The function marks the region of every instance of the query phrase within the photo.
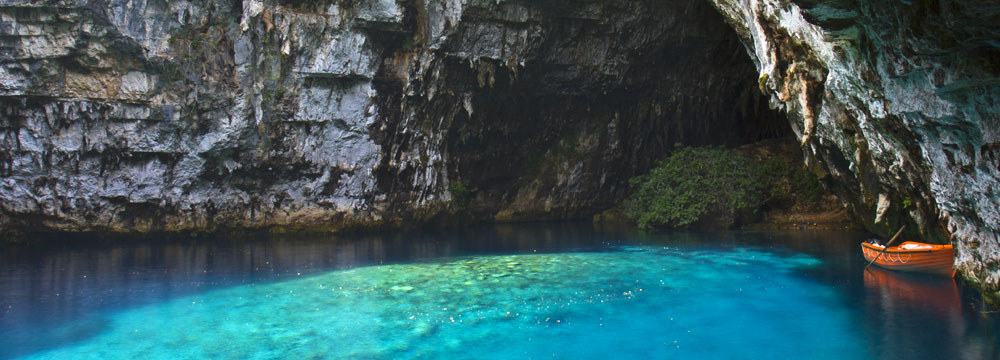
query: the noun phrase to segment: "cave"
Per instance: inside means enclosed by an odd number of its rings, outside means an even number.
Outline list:
[[[794,353],[826,358],[998,358],[1000,322],[1000,150],[1000,9],[989,0],[872,2],[843,0],[332,0],[18,1],[0,4],[0,295],[0,356],[60,358],[657,358],[785,358]],[[730,170],[744,165],[810,184],[821,199],[803,207],[798,197],[777,198],[774,191],[794,186],[733,172],[690,176],[717,183],[739,177],[740,186],[714,192],[690,185],[676,193],[725,203],[735,188],[761,196],[750,211],[667,227],[646,227],[629,209],[644,188],[636,179],[694,147],[722,149]],[[875,239],[893,236],[916,246],[879,261]],[[655,197],[668,210],[709,208]],[[704,157],[672,164],[685,169],[712,163]]]
[[[629,193],[628,179],[647,171],[677,146],[717,145],[735,147],[770,138],[791,138],[806,166],[839,200],[858,226],[885,238],[905,225],[907,238],[958,245],[956,268],[973,282],[996,288],[1000,211],[1000,168],[997,153],[998,93],[997,14],[984,4],[928,1],[897,6],[831,1],[766,1],[752,7],[738,1],[450,0],[419,2],[315,0],[237,2],[216,0],[175,6],[159,1],[95,6],[65,3],[50,8],[16,4],[0,8],[5,19],[0,78],[0,176],[0,225],[9,239],[30,231],[123,233],[224,231],[228,229],[315,231],[404,227],[453,221],[502,222],[588,218],[617,206]]]
[[[409,56],[398,49],[402,43],[420,47],[429,35],[412,25],[413,43],[396,41],[380,51],[386,59],[375,80],[383,110],[373,129],[387,152],[380,165],[379,185],[407,210],[427,197],[427,191],[412,191],[423,168],[443,169],[447,182],[438,182],[435,189],[449,197],[457,185],[461,191],[460,210],[478,219],[509,221],[588,218],[620,203],[629,192],[628,179],[646,172],[678,146],[737,146],[763,140],[792,136],[788,121],[780,111],[772,109],[757,82],[757,71],[740,40],[715,9],[704,1],[585,2],[553,1],[487,3],[470,5],[462,22],[444,30],[448,36],[424,51],[434,54],[430,63],[409,68],[410,85],[402,78],[394,56]]]

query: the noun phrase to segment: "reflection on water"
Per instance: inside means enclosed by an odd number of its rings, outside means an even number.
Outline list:
[[[879,344],[894,344],[890,346],[877,346],[873,348],[884,359],[909,358],[956,358],[951,354],[965,354],[964,358],[974,359],[983,358],[999,359],[996,320],[984,317],[982,306],[964,306],[958,285],[954,279],[944,276],[898,272],[872,267],[864,271],[867,314],[872,317],[866,322]],[[975,302],[974,297],[968,297],[968,301]],[[978,320],[987,320],[982,323],[977,326]]]
[[[592,312],[664,311],[655,304],[691,301],[717,305],[698,309],[708,313],[688,318],[690,326],[703,326],[690,319],[712,319],[704,330],[715,337],[730,330],[711,323],[753,322],[726,336],[749,337],[739,331],[754,331],[753,337],[765,342],[764,334],[785,342],[795,322],[785,323],[788,313],[770,312],[771,306],[804,306],[796,310],[829,313],[833,318],[817,318],[813,321],[839,333],[823,335],[841,339],[855,338],[857,347],[876,359],[1000,359],[997,315],[984,314],[980,299],[948,279],[871,270],[866,273],[858,244],[865,234],[838,232],[742,232],[642,234],[620,229],[593,228],[589,223],[492,226],[416,233],[357,236],[285,236],[263,235],[223,239],[142,239],[99,245],[84,245],[77,239],[38,246],[5,248],[0,258],[0,358],[53,354],[126,338],[121,324],[139,325],[173,310],[171,318],[186,319],[191,298],[215,307],[194,312],[207,323],[225,324],[222,314],[270,321],[276,327],[256,335],[290,350],[280,337],[301,330],[306,338],[323,339],[325,329],[290,326],[272,318],[268,305],[293,307],[322,300],[299,297],[248,303],[235,310],[205,298],[209,294],[220,301],[282,288],[295,292],[318,281],[354,276],[359,289],[375,282],[407,293],[400,299],[417,304],[452,295],[460,303],[465,295],[442,291],[464,287],[466,280],[435,290],[408,291],[414,282],[438,284],[416,279],[436,272],[461,273],[455,269],[421,264],[462,258],[477,264],[492,264],[493,259],[527,264],[549,258],[507,259],[481,256],[577,253],[595,256],[582,258],[590,264],[618,264],[586,278],[513,276],[479,288],[478,292],[501,299],[509,287],[532,292],[532,280],[503,285],[521,278],[549,283],[538,292],[557,291],[561,282],[583,294],[588,280],[607,282],[643,270],[652,257],[627,255],[630,248],[644,254],[651,248],[670,248],[669,261],[689,265],[666,274],[667,278],[693,270],[657,300],[648,297],[635,308],[588,308]],[[431,355],[434,345],[454,346],[468,329],[455,328],[432,336],[455,337],[435,344],[422,335],[414,338]],[[376,327],[392,333],[393,316],[394,303],[380,297]],[[397,268],[371,265],[396,264],[417,277],[404,282],[378,271]],[[589,337],[587,341],[616,345],[642,352],[651,348],[611,338]],[[729,283],[739,280],[755,289],[749,294],[728,293]],[[711,336],[695,337],[694,350],[710,351]],[[565,267],[565,273],[584,273],[597,266]],[[726,312],[728,301],[743,302],[750,307]],[[769,281],[754,286],[749,278],[721,279],[740,274]],[[579,340],[572,327],[560,326],[561,334]],[[784,263],[797,264],[792,272],[768,273],[783,268]],[[379,294],[359,290],[358,302]],[[174,345],[189,341],[181,334],[168,340]],[[720,251],[737,257],[719,257],[729,263],[711,260]],[[476,336],[489,336],[491,327],[477,328]],[[639,328],[648,334],[663,330],[655,327]],[[838,328],[845,316],[853,328]],[[818,259],[815,265],[804,266],[803,259]],[[754,254],[758,259],[739,259],[740,254]],[[328,303],[327,309],[340,309],[341,303]],[[652,281],[658,279],[638,277],[632,280]],[[806,331],[796,338],[817,335]],[[599,333],[612,338],[614,331]],[[568,312],[580,320],[588,317]],[[169,348],[157,356],[169,356]],[[567,296],[557,292],[546,296]]]
[[[961,324],[961,301],[958,289],[954,279],[947,277],[889,271],[874,267],[869,267],[864,273],[865,288],[879,303],[884,313],[889,316],[894,313],[924,312],[939,317],[947,324]]]

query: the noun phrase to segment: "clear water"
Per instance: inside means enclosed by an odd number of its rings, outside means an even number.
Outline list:
[[[810,358],[815,359],[997,359],[1000,340],[998,320],[973,294],[948,279],[863,270],[858,234],[838,232],[756,233],[735,232],[646,235],[618,229],[596,229],[588,225],[559,224],[487,227],[434,233],[353,237],[267,237],[189,241],[137,239],[126,243],[79,246],[80,241],[7,249],[0,274],[0,357],[34,359],[386,359],[395,358],[470,359],[691,358],[726,359]]]

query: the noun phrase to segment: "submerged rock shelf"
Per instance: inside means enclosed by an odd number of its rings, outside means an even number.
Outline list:
[[[1000,318],[986,312],[980,296],[949,278],[870,270],[856,248],[865,233],[837,231],[736,231],[641,233],[629,228],[602,228],[583,222],[487,225],[409,234],[303,236],[299,234],[194,241],[181,237],[163,241],[129,241],[100,245],[78,241],[14,247],[0,256],[0,358],[33,359],[96,357],[104,359],[297,358],[578,358],[777,357],[805,353],[816,359],[913,359],[994,358],[999,350]]]
[[[336,359],[419,357],[442,358],[580,357],[647,354],[655,358],[695,356],[726,357],[733,349],[763,357],[808,351],[818,358],[867,358],[839,304],[835,290],[795,276],[794,272],[821,264],[819,260],[802,254],[785,256],[754,248],[739,248],[728,251],[689,251],[659,247],[631,247],[611,252],[565,253],[433,259],[408,263],[357,268],[268,284],[246,285],[199,294],[139,308],[100,315],[71,324],[103,323],[103,330],[80,342],[25,357],[29,359],[66,358],[80,353],[104,358],[159,357],[209,358],[230,357],[257,359],[290,357]],[[768,337],[787,333],[798,334],[796,342],[764,341]],[[778,311],[787,316],[766,317]]]

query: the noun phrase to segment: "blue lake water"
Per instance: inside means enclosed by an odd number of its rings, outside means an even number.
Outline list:
[[[949,279],[865,270],[858,245],[864,235],[850,232],[683,232],[653,235],[581,224],[491,226],[417,233],[357,236],[253,236],[225,239],[133,239],[112,243],[72,239],[49,239],[45,246],[6,247],[0,271],[0,358],[37,359],[379,359],[406,358],[455,359],[705,358],[710,359],[1000,359],[1000,319],[975,294]]]

